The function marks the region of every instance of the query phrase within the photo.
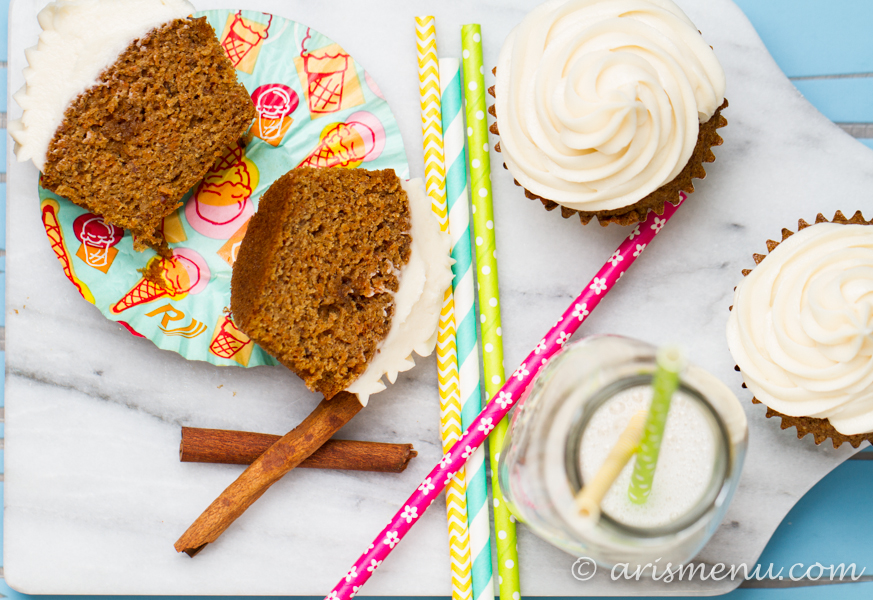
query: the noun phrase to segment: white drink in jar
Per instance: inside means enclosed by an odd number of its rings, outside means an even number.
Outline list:
[[[712,482],[715,460],[716,444],[710,419],[695,401],[682,392],[677,392],[672,398],[651,492],[645,504],[635,504],[630,499],[628,493],[635,457],[630,460],[608,492],[601,505],[602,512],[623,525],[640,528],[662,527],[680,519],[696,507]],[[652,396],[652,387],[640,386],[622,391],[608,400],[594,412],[586,426],[582,437],[579,458],[583,483],[591,481],[633,416],[640,410],[648,410]]]
[[[586,481],[590,482],[635,412],[648,409],[655,362],[655,346],[620,336],[595,336],[566,346],[537,376],[528,395],[517,403],[500,458],[498,471],[500,486],[509,509],[534,533],[575,556],[585,556],[608,568],[616,564],[643,565],[654,562],[682,564],[692,559],[719,526],[738,483],[747,444],[747,428],[744,410],[730,390],[719,380],[692,364],[681,373],[679,390],[674,395],[650,495],[645,505],[633,505],[627,495],[632,468],[630,464],[604,500],[599,520],[581,516],[575,499]]]

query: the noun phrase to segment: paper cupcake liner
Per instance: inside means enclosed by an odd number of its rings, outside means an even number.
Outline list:
[[[563,206],[556,202],[538,195],[524,188],[525,196],[532,200],[539,200],[548,212],[560,207],[562,217],[567,219],[577,213],[582,224],[587,225],[595,216],[602,227],[613,223],[624,226],[635,224],[644,220],[650,210],[659,215],[663,214],[666,201],[676,206],[679,201],[679,192],[690,194],[694,191],[692,179],[704,179],[706,175],[703,163],[715,162],[715,155],[710,148],[722,145],[723,140],[718,134],[717,130],[726,126],[728,122],[720,112],[729,106],[726,98],[723,103],[708,121],[700,125],[697,143],[691,157],[683,169],[676,177],[634,204],[616,209],[597,211],[581,211]],[[491,133],[499,135],[498,121],[489,127]],[[497,118],[495,105],[491,104],[488,110],[491,115]],[[492,97],[496,97],[495,86],[491,86],[488,91]],[[497,152],[501,151],[499,142],[493,147]],[[523,187],[516,179],[516,186]],[[492,71],[496,76],[496,68]],[[504,169],[508,169],[504,162]]]
[[[146,338],[162,349],[174,351],[188,359],[207,361],[215,365],[248,367],[279,364],[235,326],[229,311],[232,266],[248,223],[262,195],[277,178],[296,166],[393,169],[400,178],[408,178],[406,155],[397,124],[378,87],[363,67],[334,41],[302,24],[266,13],[244,10],[213,10],[194,13],[196,18],[205,15],[258,111],[247,144],[231,144],[201,182],[183,198],[183,206],[163,220],[162,233],[169,248],[159,254],[152,249],[135,252],[131,233],[113,226],[71,202],[40,187],[41,216],[51,247],[68,279],[85,299],[134,335]]]
[[[813,434],[816,446],[828,439],[832,440],[833,448],[838,448],[844,443],[848,443],[857,449],[864,440],[873,443],[873,432],[851,435],[842,434],[833,427],[827,419],[801,416],[789,416],[768,407],[754,396],[752,402],[766,407],[766,418],[776,417],[781,418],[781,429],[796,428],[797,438],[802,439],[808,434]],[[814,224],[826,222],[845,224],[854,224],[873,225],[873,220],[866,220],[859,209],[851,218],[846,218],[841,211],[837,211],[832,220],[828,220],[820,212],[816,217]],[[783,241],[795,233],[783,227],[781,241],[767,240],[766,244],[769,254]],[[765,259],[767,255],[757,253],[752,256],[757,266]],[[798,232],[810,226],[805,220],[799,219],[797,228]],[[744,269],[742,273],[745,278],[753,269]],[[735,366],[736,371],[741,372],[740,366]],[[748,389],[744,382],[741,387]]]

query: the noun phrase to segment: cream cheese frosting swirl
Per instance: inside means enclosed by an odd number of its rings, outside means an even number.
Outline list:
[[[498,59],[496,83],[496,107],[503,157],[510,172],[523,187],[536,194],[576,210],[592,211],[616,209],[633,204],[676,177],[691,157],[697,141],[700,122],[707,122],[724,100],[725,78],[721,65],[692,22],[671,0],[552,0],[535,9],[508,36]]]
[[[873,227],[865,225],[822,223],[805,228],[779,244],[737,287],[727,329],[728,344],[747,386],[762,403],[786,415],[827,418],[836,430],[845,435],[873,432]]]

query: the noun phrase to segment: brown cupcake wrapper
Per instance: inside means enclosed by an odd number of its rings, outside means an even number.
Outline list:
[[[753,396],[752,403],[765,405],[767,418],[777,417],[781,418],[781,429],[796,428],[798,439],[802,439],[808,434],[813,434],[816,446],[828,439],[832,440],[833,448],[838,448],[844,443],[849,443],[853,448],[858,448],[863,441],[868,441],[873,445],[873,432],[851,435],[842,434],[833,427],[827,419],[802,416],[792,416],[786,415],[766,406],[763,402]],[[820,212],[816,217],[814,224],[826,222],[845,224],[854,224],[873,225],[873,220],[866,220],[859,209],[851,218],[846,218],[841,211],[837,211],[832,220],[828,220]],[[795,233],[783,227],[781,241],[767,240],[766,244],[769,254],[783,241]],[[756,265],[761,263],[767,255],[754,253],[753,258]],[[797,228],[798,232],[810,226],[805,220],[799,219]],[[743,269],[744,277],[751,273],[753,269]],[[735,371],[742,372],[739,367],[735,366]],[[748,388],[744,382],[741,387]]]
[[[582,224],[587,225],[595,216],[602,227],[613,223],[624,226],[635,224],[645,220],[649,209],[659,216],[664,213],[666,201],[677,206],[680,200],[679,193],[691,194],[694,190],[692,179],[703,179],[706,175],[703,163],[715,162],[715,155],[710,148],[722,145],[723,139],[718,135],[717,130],[727,125],[727,120],[721,115],[721,111],[729,106],[726,98],[723,103],[708,121],[700,125],[697,143],[691,157],[683,169],[676,177],[634,204],[616,209],[597,211],[582,211],[569,208],[551,200],[538,195],[524,188],[525,196],[532,200],[539,200],[548,212],[560,207],[562,217],[567,219],[577,213]],[[499,136],[498,122],[494,122],[489,129],[491,133]],[[497,118],[495,104],[488,107],[488,113]],[[491,86],[487,91],[492,97],[496,97],[495,86]],[[497,152],[501,151],[499,142],[493,147]],[[518,180],[513,180],[517,186],[522,187]],[[491,71],[496,75],[496,67]],[[504,168],[509,169],[504,162]]]

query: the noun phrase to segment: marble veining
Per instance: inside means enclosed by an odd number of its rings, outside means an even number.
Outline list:
[[[178,463],[179,425],[285,433],[306,416],[318,400],[285,368],[218,368],[163,352],[105,319],[69,286],[49,246],[39,218],[35,167],[11,161],[8,180],[7,335],[4,565],[7,582],[20,591],[39,594],[310,595],[325,594],[440,457],[435,362],[431,356],[378,396],[339,435],[344,438],[413,443],[420,453],[405,473],[397,475],[296,470],[274,486],[214,544],[193,560],[175,553],[171,543],[240,471],[240,467]],[[728,0],[679,0],[724,64],[728,80],[725,140],[694,194],[583,327],[580,335],[605,332],[683,344],[702,366],[725,381],[745,403],[750,423],[750,447],[742,482],[724,523],[699,557],[704,563],[753,564],[791,506],[816,482],[854,451],[799,441],[750,403],[727,349],[724,330],[734,287],[768,238],[778,239],[781,229],[840,209],[849,214],[866,204],[873,186],[873,153],[820,115],[780,72],[742,12]],[[494,193],[506,365],[512,371],[630,230],[615,226],[581,225],[526,199],[492,152]],[[482,22],[486,65],[495,64],[503,38],[537,2],[393,1],[311,3],[256,0],[245,5],[301,21],[331,36],[368,69],[392,105],[405,141],[413,177],[422,175],[413,15],[435,13],[442,55],[460,54],[460,24]],[[572,558],[518,528],[523,595],[663,595],[724,593],[740,582],[611,582],[605,572],[582,584],[571,577]],[[448,595],[450,591],[444,507],[434,505],[363,590],[376,595]],[[35,43],[38,32],[35,14],[45,1],[17,0],[10,15],[9,92],[22,85],[23,49]],[[197,8],[234,7],[240,3],[221,1]],[[10,118],[21,113],[10,99]]]

